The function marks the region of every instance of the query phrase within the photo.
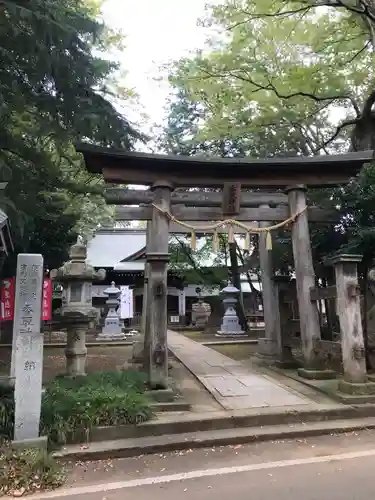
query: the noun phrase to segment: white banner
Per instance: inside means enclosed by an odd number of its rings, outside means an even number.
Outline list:
[[[124,319],[133,318],[134,314],[133,301],[133,290],[128,287],[130,286],[121,286],[120,289],[121,289],[120,302],[120,315],[121,319]]]

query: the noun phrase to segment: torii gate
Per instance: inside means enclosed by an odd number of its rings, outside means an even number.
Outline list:
[[[146,324],[146,331],[149,345],[146,353],[151,383],[166,386],[168,374],[167,345],[167,285],[168,241],[170,220],[189,221],[213,221],[222,220],[224,213],[217,205],[210,208],[182,207],[175,204],[181,193],[171,194],[176,187],[222,187],[229,184],[252,188],[283,189],[287,192],[288,206],[264,207],[269,198],[252,209],[249,200],[246,208],[241,209],[236,216],[237,221],[281,221],[293,216],[292,237],[304,364],[307,375],[319,368],[314,347],[316,341],[320,339],[320,328],[317,310],[310,298],[310,290],[315,284],[308,220],[318,219],[327,221],[327,214],[314,207],[307,210],[306,187],[324,187],[342,184],[358,173],[362,166],[373,159],[373,151],[326,156],[260,159],[238,158],[204,158],[145,154],[122,151],[88,145],[81,145],[76,149],[83,154],[88,171],[102,174],[106,182],[122,184],[141,184],[150,186],[153,193],[152,206],[126,209],[123,219],[151,220],[151,225],[147,255],[149,273],[148,282],[148,314]],[[184,205],[189,205],[190,192],[185,198]],[[125,201],[125,193],[117,193]],[[121,218],[121,208],[117,215]]]

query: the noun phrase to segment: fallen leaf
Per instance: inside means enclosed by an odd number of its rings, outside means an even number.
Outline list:
[[[14,497],[19,497],[23,496],[26,490],[24,489],[26,488],[22,488],[18,490],[14,490],[10,491],[10,494]]]

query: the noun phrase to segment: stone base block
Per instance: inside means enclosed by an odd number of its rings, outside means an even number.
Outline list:
[[[106,333],[102,332],[97,336],[96,340],[99,341],[119,341],[126,340],[126,335],[122,332],[116,333],[118,334],[110,333]]]
[[[215,336],[220,337],[247,337],[247,336],[244,331],[218,331],[215,335]]]
[[[20,440],[13,440],[11,444],[12,444],[12,447],[16,450],[23,451],[29,449],[38,449],[42,451],[47,451],[48,440],[47,436],[40,436],[42,437]]]
[[[359,383],[349,382],[345,380],[339,380],[339,391],[345,394],[354,395],[364,396],[373,395],[375,396],[375,382],[367,382]]]
[[[298,375],[303,378],[311,380],[323,380],[332,379],[336,378],[336,373],[332,370],[323,370],[313,369],[299,368],[298,371]]]
[[[351,405],[355,405],[374,404],[375,402],[375,395],[359,395],[345,394],[340,392],[336,392],[334,396],[339,402],[344,404]]]
[[[139,331],[134,329],[130,329],[132,330],[130,330],[125,331],[124,329],[124,332],[127,338],[128,337],[134,337],[139,335]]]

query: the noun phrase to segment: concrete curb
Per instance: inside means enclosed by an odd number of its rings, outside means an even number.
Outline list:
[[[253,410],[221,411],[201,414],[192,412],[169,414],[159,414],[157,419],[148,421],[137,425],[120,425],[108,427],[94,427],[86,438],[90,443],[99,443],[105,441],[111,441],[115,442],[119,440],[161,437],[166,440],[169,435],[186,434],[201,432],[226,431],[255,428],[259,427],[263,428],[282,425],[291,426],[299,424],[327,422],[346,419],[348,423],[355,419],[375,418],[375,405],[364,405],[360,407],[337,405],[324,406],[320,405],[311,406],[302,410],[294,407],[277,408],[265,408]],[[85,439],[85,433],[79,433],[70,443],[82,443]]]
[[[308,437],[357,431],[375,428],[375,417],[366,419],[340,420],[324,422],[303,423],[284,425],[260,427],[227,429],[212,431],[205,431],[194,433],[186,433],[158,436],[152,436],[145,438],[134,438],[111,441],[106,441],[84,445],[67,446],[54,454],[55,458],[63,460],[99,460],[129,457],[180,450],[242,444],[254,442],[294,439],[301,437]]]

